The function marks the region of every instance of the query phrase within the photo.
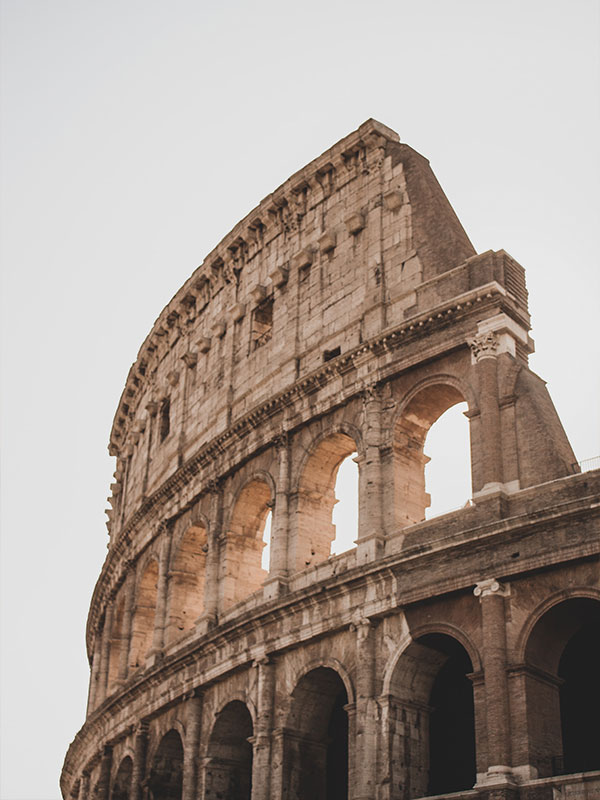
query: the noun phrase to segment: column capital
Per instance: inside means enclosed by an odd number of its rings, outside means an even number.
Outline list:
[[[473,591],[473,594],[481,599],[488,596],[500,596],[505,597],[510,594],[510,588],[509,584],[503,584],[495,579],[491,578],[489,579],[485,579],[477,583]]]
[[[499,339],[497,334],[491,330],[486,332],[478,334],[474,337],[467,340],[471,350],[473,362],[477,363],[482,360],[488,358],[496,358],[499,345]]]

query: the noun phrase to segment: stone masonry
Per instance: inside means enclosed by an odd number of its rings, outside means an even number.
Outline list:
[[[131,368],[114,420],[109,447],[117,465],[109,503],[109,550],[91,601],[86,644],[91,670],[87,719],[67,752],[60,783],[64,800],[400,800],[452,794],[462,800],[591,800],[600,798],[599,690],[600,658],[600,470],[581,473],[543,381],[527,367],[532,347],[524,270],[506,251],[476,253],[426,161],[385,125],[370,119],[271,193],[220,242],[160,314]],[[467,402],[473,501],[459,510],[426,521],[425,437],[438,418],[457,402]],[[334,489],[339,464],[354,453],[359,468],[359,521],[355,548],[332,557]],[[261,566],[267,515],[271,514],[270,569]]]

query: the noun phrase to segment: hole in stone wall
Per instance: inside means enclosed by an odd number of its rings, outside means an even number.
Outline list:
[[[335,358],[341,354],[341,350],[340,346],[337,347],[330,350],[325,350],[323,354],[323,361],[326,362]]]
[[[465,401],[448,408],[431,427],[427,435],[424,448],[426,455],[430,459],[425,466],[425,480],[426,490],[431,499],[429,508],[426,509],[426,518],[429,519],[468,504],[471,496],[471,468],[469,430],[468,421],[464,414],[468,407]]]
[[[331,546],[331,554],[335,555],[345,552],[354,547],[358,532],[358,466],[355,459],[358,453],[354,452],[343,460],[338,469],[335,487],[336,504],[333,509],[332,520],[335,527],[336,534]]]
[[[252,325],[252,348],[255,349],[267,343],[272,338],[273,314],[273,306],[274,304],[272,299],[268,299],[261,303],[254,311]]]

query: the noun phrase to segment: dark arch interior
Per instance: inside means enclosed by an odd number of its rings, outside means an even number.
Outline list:
[[[171,729],[162,739],[152,761],[148,784],[150,800],[181,800],[182,792],[183,748],[181,739],[177,731]]]
[[[600,770],[600,613],[597,618],[588,620],[569,640],[559,662],[558,675],[564,682],[560,688],[560,701],[561,729],[563,748],[563,763],[555,765],[554,771],[569,773]]]
[[[253,734],[252,718],[245,704],[240,701],[232,701],[219,713],[211,735],[208,750],[209,763],[206,774],[206,783],[205,796],[206,800],[250,800],[252,781],[252,745],[248,740]]]
[[[348,717],[344,707],[348,704],[348,696],[343,682],[338,674],[330,668],[320,667],[303,676],[292,695],[293,702],[288,723],[289,734],[285,749],[285,780],[291,794],[309,800],[348,800]]]
[[[132,759],[127,755],[121,762],[114,781],[111,794],[111,800],[129,800],[130,794],[133,766]]]
[[[429,720],[429,769],[428,794],[433,795],[470,789],[474,785],[476,778],[474,708],[472,683],[467,676],[472,672],[472,663],[467,653],[460,643],[451,637],[440,634],[429,634],[419,639],[419,643],[446,657],[433,682],[429,702],[431,709]]]

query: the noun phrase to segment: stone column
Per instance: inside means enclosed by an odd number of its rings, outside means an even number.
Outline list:
[[[223,517],[223,487],[219,481],[215,481],[211,484],[212,502],[211,516],[207,538],[207,544],[208,548],[205,565],[205,586],[204,611],[198,623],[198,632],[202,633],[215,624],[218,617],[219,604],[218,600],[219,588],[219,542],[222,531]]]
[[[118,672],[118,681],[123,684],[127,678],[131,640],[132,621],[133,617],[135,597],[135,573],[133,569],[133,564],[129,563],[124,605],[121,636],[120,658]]]
[[[111,636],[113,609],[113,599],[112,595],[107,602],[105,610],[105,618],[102,633],[100,665],[96,701],[97,706],[107,697],[109,667]]]
[[[78,798],[78,800],[89,800],[90,778],[89,773],[84,771],[81,777]]]
[[[380,387],[370,386],[363,392],[363,422],[364,454],[357,459],[359,467],[359,518],[357,548],[357,564],[364,563],[377,559],[382,553],[384,545],[383,495],[383,482],[381,457],[383,392]]]
[[[270,764],[271,760],[271,738],[273,722],[273,714],[275,683],[275,665],[265,657],[255,662],[254,667],[258,670],[257,683],[257,719],[253,739],[252,800],[269,800],[271,794],[270,790],[271,774]]]
[[[265,599],[270,599],[279,595],[286,587],[287,577],[289,573],[288,558],[289,518],[289,474],[290,464],[288,436],[285,432],[275,440],[278,457],[278,476],[271,531],[271,550],[269,576],[265,582],[264,591]]]
[[[182,786],[182,800],[196,800],[197,796],[198,773],[199,747],[201,731],[202,707],[202,698],[193,691],[186,703],[186,719],[187,717],[184,756]]]
[[[163,539],[160,551],[158,571],[153,643],[148,662],[149,666],[161,657],[164,644],[164,637],[166,618],[168,595],[168,577],[171,539],[169,530],[164,526],[162,533]]]
[[[143,796],[143,782],[145,777],[146,767],[146,756],[148,736],[148,727],[146,721],[141,721],[138,726],[135,732],[133,761],[132,770],[130,796],[131,800],[142,800]]]
[[[495,579],[486,579],[475,585],[474,594],[480,599],[483,642],[482,652],[484,672],[487,727],[488,761],[487,774],[489,779],[500,779],[511,775],[510,728],[506,663],[505,599],[509,590]]]
[[[101,638],[98,634],[95,639],[90,676],[90,683],[88,697],[88,702],[86,716],[88,716],[92,713],[96,706],[98,701],[98,694],[99,678],[101,655]]]
[[[488,492],[501,489],[503,484],[502,465],[502,452],[498,385],[497,352],[499,341],[496,333],[488,332],[469,341],[472,353],[472,359],[478,379],[480,415],[480,442],[481,484],[478,491]]]
[[[376,655],[375,636],[372,623],[366,617],[356,623],[356,640],[357,662],[356,685],[356,736],[354,740],[355,757],[354,762],[357,766],[354,783],[354,799],[359,800],[372,800],[376,794],[376,760],[375,755],[377,751],[377,717],[375,695]],[[353,743],[349,742],[349,755]]]
[[[105,745],[101,759],[100,766],[99,777],[95,794],[95,800],[109,800],[110,780],[112,765],[112,747],[108,745]]]
[[[350,703],[344,706],[348,720],[348,800],[358,800],[359,794],[359,781],[362,782],[361,774],[366,765],[360,763],[356,747],[357,735],[357,729],[360,721],[357,717],[357,709],[355,703]],[[370,795],[368,800],[372,800],[376,795]]]

